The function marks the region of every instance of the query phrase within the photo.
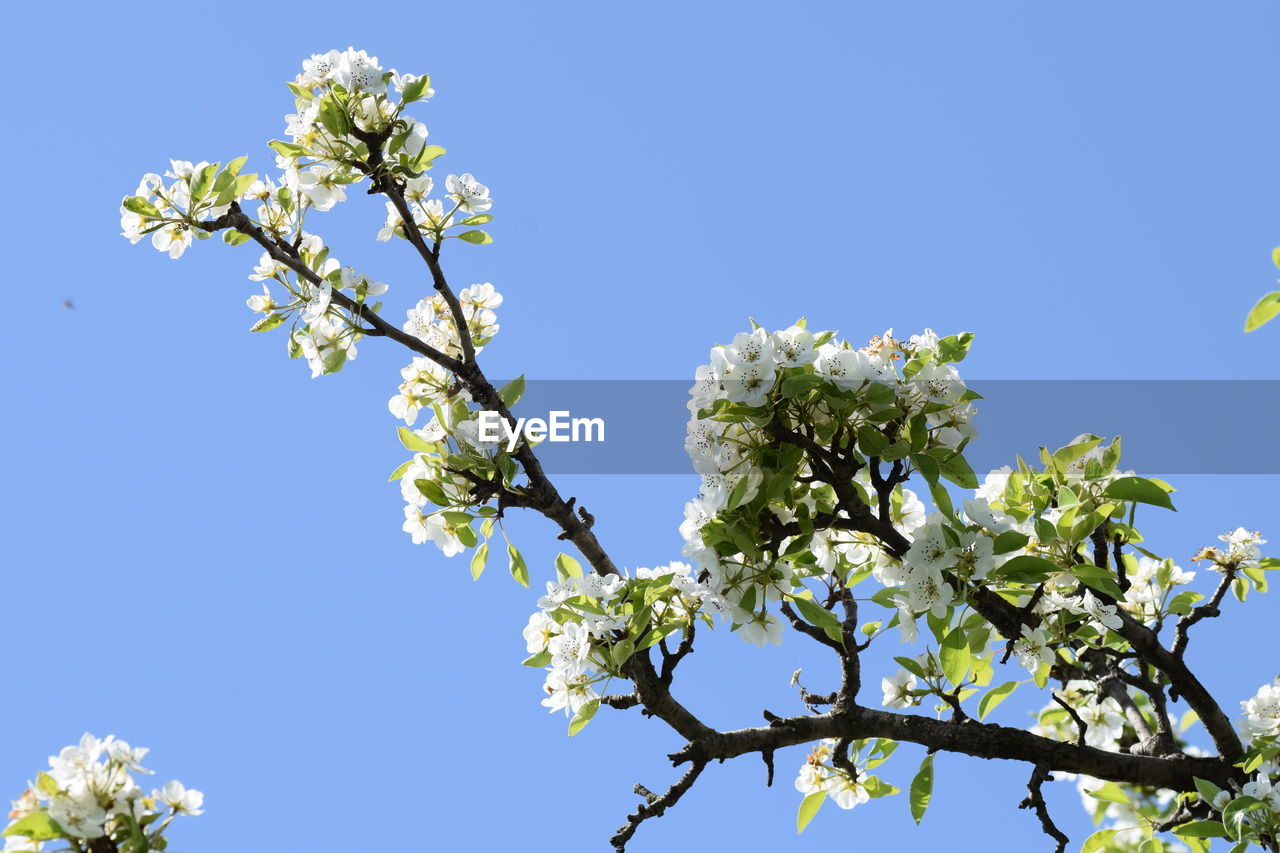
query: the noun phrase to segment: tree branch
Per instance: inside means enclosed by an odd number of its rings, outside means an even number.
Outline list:
[[[632,837],[642,822],[652,817],[660,817],[669,808],[675,805],[680,799],[693,785],[705,767],[707,762],[694,762],[683,777],[670,787],[666,793],[660,796],[654,795],[638,783],[635,792],[645,798],[645,802],[633,813],[629,815],[626,822],[610,840],[616,851],[624,851],[627,843]]]

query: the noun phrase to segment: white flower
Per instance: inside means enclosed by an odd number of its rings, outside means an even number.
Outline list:
[[[932,519],[917,531],[912,545],[903,557],[903,562],[912,570],[919,568],[937,571],[948,569],[955,565],[959,556],[959,549],[952,546],[940,521],[941,515],[935,514]]]
[[[1123,731],[1125,719],[1119,705],[1112,698],[1104,698],[1099,701],[1087,703],[1077,711],[1086,725],[1085,740],[1089,745],[1104,749],[1112,749]]]
[[[842,809],[851,809],[858,805],[869,801],[870,795],[862,782],[864,776],[860,774],[858,780],[854,780],[842,773],[835,773],[829,781],[827,789],[829,797]]]
[[[544,684],[544,689],[549,695],[540,702],[553,713],[563,709],[567,715],[577,712],[584,704],[600,697],[588,682],[588,676],[581,674],[570,674],[558,669],[550,669]]]
[[[982,484],[976,491],[977,497],[984,499],[989,503],[1001,501],[1009,478],[1013,471],[1010,466],[1004,466],[998,469],[994,469],[987,474]]]
[[[559,631],[559,624],[544,611],[540,610],[531,614],[529,621],[523,631],[523,636],[526,642],[527,652],[531,655],[538,654],[548,649],[550,641]]]
[[[1105,605],[1096,598],[1091,591],[1086,590],[1081,605],[1084,611],[1095,621],[1112,630],[1119,631],[1124,622],[1117,613],[1115,605]]]
[[[385,92],[386,86],[382,79],[382,70],[377,63],[377,58],[349,47],[346,51],[331,50],[324,54],[317,54],[302,62],[303,74],[299,79],[299,85],[314,87],[326,82],[333,82],[352,92],[365,92],[376,94]]]
[[[1241,704],[1246,717],[1246,721],[1250,734],[1255,737],[1260,737],[1280,735],[1280,685],[1273,683],[1263,685],[1255,696]]]
[[[777,617],[770,613],[746,613],[740,609],[734,609],[734,620],[742,623],[737,633],[745,640],[763,648],[766,644],[781,644],[783,629],[782,622]]]
[[[918,630],[915,618],[915,614],[907,598],[900,596],[895,596],[894,603],[898,612],[898,625],[901,636],[901,641],[905,643],[914,643],[918,638]]]
[[[422,515],[418,508],[407,504],[404,510],[406,520],[402,526],[403,530],[411,535],[414,544],[422,544],[431,540],[447,558],[462,552],[465,548],[460,539],[454,534],[440,515]]]
[[[917,685],[916,677],[905,669],[900,669],[894,676],[882,678],[883,705],[892,709],[905,708],[915,705],[916,701],[911,692]]]
[[[297,190],[309,199],[313,207],[321,211],[328,211],[337,203],[346,200],[345,192],[342,187],[334,178],[336,167],[323,163],[318,163],[305,170],[297,173]]]
[[[204,796],[202,792],[192,789],[186,789],[182,783],[176,780],[168,781],[159,791],[153,791],[152,796],[156,799],[163,802],[177,813],[195,816],[203,813]]]
[[[65,794],[56,794],[50,800],[48,808],[49,817],[56,822],[70,835],[84,839],[92,839],[100,837],[104,834],[103,825],[107,818],[107,812],[99,805],[95,795],[84,780],[77,780],[68,787]]]
[[[732,361],[728,348],[716,348],[712,353],[712,366],[722,385],[725,397],[730,400],[756,406],[763,404],[776,379],[775,365],[771,358],[758,357],[753,361]]]
[[[128,742],[121,740],[113,740],[107,744],[107,752],[111,760],[122,766],[129,771],[147,774],[153,772],[141,766],[140,762],[149,753],[149,749],[144,747],[132,748]]]
[[[721,348],[725,358],[730,365],[772,363],[774,355],[772,341],[763,328],[757,328],[751,332],[744,332],[736,334],[731,344]]]
[[[327,313],[332,297],[332,283],[326,278],[319,285],[309,284],[309,300],[303,310],[301,316],[302,321],[307,324],[314,323]]]
[[[923,366],[911,379],[912,387],[928,401],[948,404],[957,402],[966,388],[960,378],[958,371],[952,364],[941,365],[930,363]]]
[[[561,626],[560,632],[549,641],[548,650],[553,655],[551,667],[568,673],[577,674],[583,672],[591,650],[591,634],[581,623],[570,621]]]
[[[802,794],[807,795],[823,790],[826,783],[826,774],[821,767],[812,763],[805,763],[801,768],[798,776],[794,784],[796,789]]]
[[[904,587],[910,607],[916,612],[929,611],[937,618],[945,617],[947,608],[954,602],[955,592],[950,583],[944,581],[940,572],[935,569],[921,567],[912,569]]]
[[[978,532],[966,531],[960,535],[960,546],[955,563],[955,568],[958,573],[973,580],[983,580],[995,565],[992,540]]]
[[[796,367],[813,363],[819,355],[814,347],[814,336],[805,329],[796,324],[786,329],[775,332],[771,338],[774,358],[781,367]]]
[[[1021,627],[1022,638],[1014,642],[1014,651],[1018,656],[1020,664],[1033,674],[1037,672],[1042,663],[1052,665],[1055,660],[1055,652],[1047,646],[1048,640],[1045,630],[1038,628],[1031,628],[1024,623]]]
[[[881,377],[882,368],[872,362],[872,357],[860,350],[840,348],[832,344],[825,344],[819,351],[817,366],[818,373],[827,378],[840,389],[857,389],[868,379]]]
[[[1258,531],[1249,531],[1243,527],[1239,527],[1222,535],[1218,538],[1227,544],[1226,562],[1240,566],[1249,567],[1262,555],[1258,546],[1267,542]]]
[[[446,188],[450,197],[458,203],[459,209],[469,214],[478,214],[489,210],[492,204],[487,187],[477,182],[469,172],[460,176],[456,175],[449,175],[446,179]]]
[[[170,222],[152,233],[152,246],[159,251],[167,252],[172,259],[178,259],[192,243],[192,234],[190,229],[185,223],[177,222]]]
[[[247,306],[256,313],[267,313],[273,310],[277,307],[269,290],[267,285],[263,283],[263,293],[251,295],[246,301]]]

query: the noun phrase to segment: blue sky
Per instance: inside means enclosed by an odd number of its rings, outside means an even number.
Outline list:
[[[354,45],[405,71],[430,71],[438,96],[418,113],[449,152],[439,169],[475,172],[496,197],[492,247],[456,246],[445,261],[455,282],[492,281],[506,296],[499,339],[484,355],[490,374],[550,378],[682,378],[752,317],[780,326],[800,316],[858,339],[890,328],[977,332],[967,375],[991,378],[1276,378],[1277,328],[1241,335],[1244,312],[1275,280],[1268,253],[1280,238],[1274,4],[799,3],[421,4],[392,9],[314,1],[302,12],[262,3],[248,14],[198,6],[41,4],[9,12],[12,69],[3,230],[14,311],[0,425],[5,581],[0,610],[10,684],[0,711],[0,779],[16,795],[49,754],[87,729],[153,747],[151,766],[207,792],[208,812],[174,836],[181,851],[367,848],[597,850],[635,803],[634,782],[658,789],[675,777],[662,756],[680,744],[659,722],[605,713],[575,739],[539,706],[539,673],[521,667],[521,629],[536,597],[494,568],[474,584],[463,562],[414,545],[399,531],[401,498],[384,478],[403,458],[386,405],[404,356],[371,340],[342,375],[313,381],[284,355],[283,335],[247,335],[252,249],[200,243],[178,263],[118,237],[118,199],[169,158],[224,160],[248,152],[259,170],[292,102],[282,84],[309,53]],[[980,833],[995,825],[1009,850],[1044,846],[1034,818],[1018,810],[1025,768],[940,756],[934,806],[917,830],[900,796],[843,813],[827,808],[799,840],[794,835],[796,749],[778,756],[778,785],[766,790],[759,761],[713,766],[677,810],[641,829],[633,849],[816,849],[855,837],[868,848],[987,850]],[[713,725],[735,728],[799,709],[786,680],[801,665],[816,690],[831,676],[799,637],[761,653],[720,631],[687,663],[680,696]],[[597,515],[599,536],[621,565],[649,567],[678,557],[680,508],[695,486],[693,476],[574,477],[560,483]],[[1237,523],[1280,536],[1274,477],[1178,477],[1180,513],[1147,520],[1156,550],[1181,559]],[[1277,673],[1255,638],[1272,635],[1280,604],[1262,597],[1201,628],[1190,657],[1231,707]],[[388,311],[397,315],[427,289],[406,245],[374,243],[382,206],[362,196],[313,222],[342,260],[392,284]],[[528,517],[510,525],[541,580],[558,548],[548,524]],[[1077,843],[1089,832],[1070,785],[1052,793],[1058,819]],[[1186,420],[1248,419],[1249,412],[1186,400]],[[881,775],[905,786],[922,751],[905,745]],[[1089,400],[1044,400],[1046,426]],[[1011,699],[997,717],[1021,725],[1030,706]]]

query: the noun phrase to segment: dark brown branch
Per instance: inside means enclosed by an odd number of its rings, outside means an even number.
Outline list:
[[[1077,745],[1083,747],[1086,745],[1086,739],[1087,725],[1079,715],[1077,711],[1056,692],[1051,692],[1051,696],[1054,702],[1064,709],[1077,726]]]
[[[652,817],[660,817],[669,808],[675,805],[680,799],[694,784],[706,765],[705,762],[694,762],[684,776],[662,795],[656,796],[637,783],[636,792],[646,800],[635,812],[629,815],[626,822],[610,840],[616,851],[624,851],[627,843],[632,837],[642,822]]]
[[[1194,777],[1208,779],[1223,787],[1239,775],[1230,763],[1220,758],[1200,758],[1187,756],[1153,757],[1114,752],[1049,739],[1024,730],[970,720],[962,725],[912,714],[901,714],[858,706],[841,714],[779,718],[765,726],[726,732],[709,731],[704,738],[696,738],[672,756],[674,762],[727,759],[763,749],[778,749],[826,738],[885,738],[919,744],[935,751],[953,752],[988,759],[1004,759],[1044,765],[1051,771],[1081,773],[1122,783],[1184,791],[1194,790]]]
[[[1175,628],[1175,639],[1172,649],[1173,656],[1182,659],[1189,641],[1189,631],[1192,626],[1207,618],[1214,618],[1220,615],[1220,605],[1236,576],[1235,570],[1227,570],[1215,591],[1208,602],[1194,608],[1188,613],[1179,619]]]
[[[1056,842],[1055,853],[1064,853],[1066,846],[1069,842],[1069,837],[1064,834],[1053,822],[1042,794],[1041,786],[1044,782],[1054,780],[1045,765],[1037,765],[1034,769],[1028,784],[1028,795],[1019,805],[1019,809],[1033,809],[1038,818],[1044,832]]]
[[[521,466],[528,481],[528,506],[539,511],[558,525],[568,540],[572,541],[598,574],[621,574],[590,529],[589,516],[575,516],[572,509],[562,498],[543,470],[540,462],[528,444],[522,442],[512,454]],[[498,412],[513,430],[516,422],[496,389],[476,364],[465,356],[463,361],[452,358],[390,324],[370,309],[335,290],[331,301],[385,336],[426,357],[455,374],[466,386],[474,402],[481,408]],[[311,284],[318,285],[323,280],[302,262],[295,247],[271,237],[244,214],[234,201],[228,212],[217,219],[194,224],[206,231],[213,232],[230,228],[244,233],[264,248],[273,259],[287,266]],[[456,298],[441,276],[435,282],[448,302],[456,303]],[[458,331],[464,341],[468,341],[464,322]],[[434,276],[439,263],[433,257],[431,262]]]

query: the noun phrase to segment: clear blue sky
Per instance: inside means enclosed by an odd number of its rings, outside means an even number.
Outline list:
[[[682,378],[752,316],[773,327],[802,316],[857,338],[892,328],[977,332],[968,375],[995,378],[1275,378],[1280,327],[1242,336],[1243,313],[1275,280],[1268,253],[1280,236],[1275,4],[1089,3],[1054,9],[1023,3],[526,3],[363,5],[314,2],[303,7],[46,3],[11,9],[3,237],[10,280],[9,368],[3,372],[0,632],[9,665],[0,721],[0,785],[16,794],[52,751],[89,729],[153,747],[152,766],[207,792],[208,813],[174,835],[180,850],[514,849],[597,850],[636,802],[631,785],[666,786],[675,735],[633,713],[604,713],[576,739],[538,705],[540,674],[521,667],[520,630],[535,599],[497,568],[473,584],[463,562],[414,545],[399,531],[401,499],[384,477],[402,458],[386,408],[403,355],[372,340],[341,376],[313,381],[284,355],[283,335],[247,335],[252,249],[200,243],[179,263],[117,237],[118,199],[169,158],[223,160],[248,152],[259,170],[292,102],[282,84],[307,54],[352,44],[405,71],[431,71],[438,97],[420,113],[448,153],[441,170],[475,172],[496,197],[493,247],[457,247],[446,261],[456,282],[493,281],[506,295],[500,339],[484,354],[492,374],[555,378]],[[913,829],[902,797],[823,814],[796,840],[792,780],[804,752],[778,755],[778,785],[766,790],[758,760],[712,767],[677,810],[641,829],[634,850],[807,850],[857,839],[859,848],[987,850],[974,832],[997,826],[1005,850],[1043,848],[1035,818],[1018,810],[1025,768],[941,756],[934,809]],[[786,679],[800,665],[816,689],[829,671],[798,637],[762,654],[721,631],[687,665],[680,696],[718,727],[756,725],[762,709],[798,711]],[[678,523],[693,477],[578,477],[562,483],[597,515],[599,535],[621,565],[650,566],[678,558]],[[1261,528],[1280,543],[1275,477],[1181,477],[1178,516],[1149,516],[1156,549],[1181,559],[1231,525]],[[1201,629],[1190,656],[1233,707],[1275,674],[1276,599],[1262,598]],[[316,219],[340,258],[392,284],[390,310],[400,312],[427,287],[405,245],[373,243],[382,207],[363,197]],[[545,522],[525,518],[512,526],[542,580],[558,545]],[[1053,793],[1059,819],[1078,844],[1088,832],[1072,787]],[[921,750],[904,746],[882,775],[908,783]],[[1188,399],[1187,419],[1249,417]],[[1010,700],[998,718],[1025,724],[1027,706]],[[1078,408],[1085,400],[1045,400],[1045,409]]]

